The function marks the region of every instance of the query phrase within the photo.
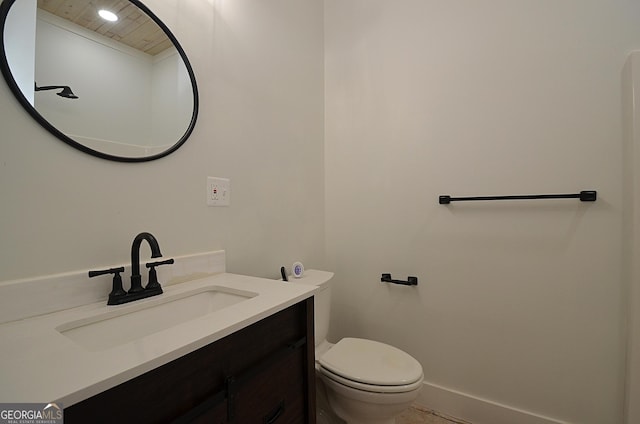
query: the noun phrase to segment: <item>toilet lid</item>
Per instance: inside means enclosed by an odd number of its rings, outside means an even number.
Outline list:
[[[354,338],[343,338],[319,359],[320,365],[331,372],[347,379],[371,385],[392,386],[406,385],[416,382],[422,377],[422,368],[419,362],[411,356],[401,350],[386,344],[370,340]]]

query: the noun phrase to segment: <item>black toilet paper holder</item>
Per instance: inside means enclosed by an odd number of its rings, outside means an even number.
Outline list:
[[[407,277],[407,281],[401,280],[396,280],[392,279],[391,274],[383,273],[381,276],[381,282],[397,284],[404,285],[413,286],[418,285],[418,278],[413,276],[411,276]]]

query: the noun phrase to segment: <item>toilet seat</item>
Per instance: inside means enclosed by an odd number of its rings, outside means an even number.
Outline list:
[[[374,385],[362,383],[347,379],[331,372],[323,367],[321,367],[320,372],[324,377],[344,386],[364,392],[377,393],[385,393],[389,394],[410,392],[418,389],[422,386],[423,380],[422,374],[419,379],[413,383],[405,385]]]
[[[423,378],[422,368],[418,361],[405,352],[392,346],[371,340],[352,338],[343,338],[319,358],[320,372],[326,377],[346,386],[365,391],[383,393],[395,393],[411,391],[421,386]]]

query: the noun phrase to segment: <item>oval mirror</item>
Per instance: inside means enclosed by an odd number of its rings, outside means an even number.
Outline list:
[[[0,67],[7,83],[23,107],[44,127],[63,141],[87,153],[106,159],[127,162],[149,161],[163,157],[178,149],[188,138],[195,125],[198,109],[198,94],[194,73],[183,49],[167,27],[145,6],[137,0],[2,0],[0,7],[0,43],[2,50]]]

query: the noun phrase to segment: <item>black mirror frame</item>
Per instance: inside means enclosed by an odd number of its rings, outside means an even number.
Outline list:
[[[194,72],[185,52],[176,38],[162,21],[148,8],[138,0],[128,0],[143,11],[161,28],[176,48],[183,61],[191,82],[194,102],[193,111],[189,125],[182,137],[172,146],[163,152],[147,156],[136,157],[116,156],[92,149],[70,138],[45,119],[31,104],[22,93],[11,72],[6,55],[4,40],[4,31],[6,22],[11,6],[18,0],[0,0],[0,69],[6,82],[16,98],[27,112],[41,125],[51,133],[64,142],[77,149],[96,157],[117,162],[144,162],[159,159],[172,153],[184,144],[191,134],[195,126],[198,114],[199,104],[199,99],[195,76]]]

